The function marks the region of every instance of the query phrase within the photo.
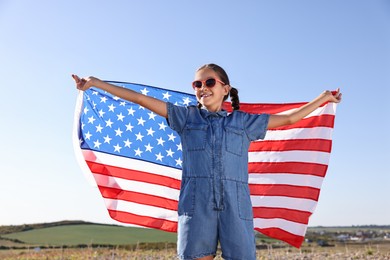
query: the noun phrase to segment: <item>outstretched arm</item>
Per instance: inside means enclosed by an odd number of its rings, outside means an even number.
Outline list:
[[[272,128],[276,128],[281,126],[288,125],[295,123],[299,121],[312,112],[326,102],[332,102],[339,103],[341,100],[341,93],[338,88],[336,92],[326,91],[324,92],[312,101],[306,104],[294,111],[288,114],[278,115],[270,115],[270,117],[268,125],[268,129]]]
[[[166,102],[157,99],[152,97],[147,96],[129,89],[127,89],[110,84],[94,77],[80,78],[76,75],[72,74],[72,76],[75,81],[77,89],[84,91],[88,89],[93,86],[106,91],[113,95],[129,101],[140,105],[152,111],[157,114],[166,118],[168,115],[166,106]]]

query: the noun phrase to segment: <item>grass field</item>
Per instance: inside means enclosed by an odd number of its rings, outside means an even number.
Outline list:
[[[0,233],[0,255],[0,259],[77,259],[176,259],[176,233],[172,233],[148,229],[81,222],[77,223],[65,223],[60,222],[34,225],[10,226],[0,226]],[[257,252],[257,259],[272,259],[276,260],[291,259],[386,259],[390,259],[390,241],[377,241],[350,243],[333,243],[333,247],[320,247],[316,243],[304,244],[301,249],[297,249],[271,239],[260,237],[257,242],[263,246]],[[344,231],[349,229],[321,228],[312,230],[316,232],[324,230],[328,231]],[[219,251],[216,259],[222,259]]]

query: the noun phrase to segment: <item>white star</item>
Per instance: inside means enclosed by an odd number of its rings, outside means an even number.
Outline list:
[[[167,156],[169,156],[173,158],[173,156],[174,152],[170,149],[165,151],[167,152]]]
[[[141,157],[141,155],[143,152],[138,148],[135,150],[134,150],[136,154],[135,155],[135,156],[139,155],[137,156]]]
[[[176,144],[177,148],[178,152],[179,150],[182,151],[182,145],[180,142],[177,146]]]
[[[152,149],[155,148],[151,146],[149,142],[148,145],[145,145],[146,151],[152,152]]]
[[[141,117],[137,119],[138,121],[138,125],[140,125],[144,126],[144,124],[146,121]]]
[[[101,142],[100,144],[99,140],[95,140],[97,141],[93,142],[94,146],[92,147],[99,149],[100,149]]]
[[[103,116],[105,113],[102,109],[98,112],[100,117],[104,117]]]
[[[115,107],[116,108],[112,103],[109,107],[108,105],[109,111],[115,112],[114,111]]]
[[[98,95],[98,92],[96,91],[92,91],[93,96],[94,95]]]
[[[99,98],[102,100],[99,102],[103,103],[101,102],[106,103],[107,99],[107,98],[103,96],[104,97]]]
[[[169,96],[170,98],[171,96],[168,91],[165,93],[163,93],[163,99],[165,99],[169,100]]]
[[[86,113],[87,115],[88,110],[89,111],[88,107],[85,107],[83,111],[85,115]]]
[[[116,152],[120,153],[120,149],[121,149],[123,148],[118,145],[120,144],[118,144],[114,146],[114,152]]]
[[[183,103],[184,105],[188,105],[191,101],[187,96],[184,100],[183,98]]]
[[[126,126],[126,131],[128,131],[132,132],[132,129],[135,127],[130,124],[132,123],[128,123]]]
[[[108,125],[111,129],[113,123],[109,118],[106,122],[105,120],[106,124],[106,128]]]
[[[178,160],[174,160],[176,161],[176,165],[182,166],[182,162],[181,158],[176,159]]]
[[[165,157],[161,155],[161,153],[157,154],[155,154],[156,156],[156,160],[163,161],[161,160]]]
[[[128,138],[125,142],[124,140],[125,146],[126,147],[130,148],[130,147],[132,143],[133,142],[128,141],[130,140]]]
[[[123,123],[123,119],[125,116],[121,114],[123,113],[121,113],[117,115],[117,119],[118,121],[122,121]]]
[[[142,94],[147,95],[147,94],[149,91],[145,88],[142,90],[140,90]]]
[[[89,123],[93,124],[96,119],[92,116],[88,118],[88,123]]]
[[[139,105],[139,106],[138,110],[139,109],[145,110],[145,107]]]
[[[174,142],[174,141],[176,137],[172,132],[169,136],[168,134],[169,140]]]
[[[112,98],[117,101],[120,99],[119,97],[115,96]]]
[[[120,106],[125,106],[126,104],[125,100],[124,102],[123,100],[121,103],[120,101]]]
[[[84,122],[82,122],[81,127],[82,131],[83,130],[85,126]]]
[[[159,124],[159,130],[164,130],[165,132],[165,128],[168,126],[164,124],[166,123],[162,122]]]
[[[158,143],[158,145],[164,146],[163,145],[165,141],[160,137],[161,138],[157,139]]]
[[[145,136],[141,136],[143,135],[139,132],[140,133],[136,134],[136,140],[138,140],[142,141],[142,138]]]
[[[155,120],[156,114],[153,113],[153,112],[149,112],[151,113],[148,113],[149,117],[149,121],[150,119]]]
[[[104,138],[104,143],[106,143],[110,144],[110,141],[113,139],[111,138],[107,135],[107,136],[102,138]]]
[[[103,127],[99,124],[100,125],[96,126],[96,132],[98,132],[102,133],[102,131]]]
[[[93,107],[93,109],[96,109],[97,104],[93,101],[92,103]]]
[[[89,140],[90,138],[91,136],[92,138],[92,134],[88,131],[85,135],[85,139]]]
[[[121,138],[121,134],[124,132],[120,130],[122,129],[120,129],[119,126],[117,130],[115,130],[116,134],[116,136],[120,136]]]
[[[132,107],[129,108],[131,109],[127,109],[128,111],[128,115],[130,115],[134,116],[135,109],[134,111]]]
[[[147,129],[147,133],[148,131],[147,135],[149,135],[153,136],[154,132],[155,132],[152,128],[151,126],[150,129]]]

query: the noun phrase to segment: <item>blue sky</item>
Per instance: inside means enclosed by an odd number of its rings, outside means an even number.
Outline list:
[[[190,85],[197,67],[213,61],[226,69],[233,85],[238,88],[241,101],[270,103],[308,101],[320,94],[323,90],[341,88],[344,100],[338,107],[335,124],[333,148],[328,172],[323,185],[318,206],[310,221],[309,226],[390,224],[390,206],[388,201],[390,186],[389,88],[390,84],[390,1],[383,0],[273,1],[180,1],[176,0],[154,1],[21,1],[1,0],[0,5],[0,73],[2,94],[0,100],[0,179],[0,225],[47,222],[73,219],[109,223],[116,223],[110,219],[97,189],[88,183],[75,159],[72,144],[73,117],[77,93],[70,75],[75,72],[81,76],[93,75],[102,79],[142,83],[187,92],[193,91]]]

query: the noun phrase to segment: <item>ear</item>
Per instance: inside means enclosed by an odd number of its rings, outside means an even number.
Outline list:
[[[223,86],[225,91],[225,95],[228,95],[229,94],[232,87],[229,85],[225,85]]]

